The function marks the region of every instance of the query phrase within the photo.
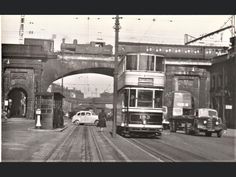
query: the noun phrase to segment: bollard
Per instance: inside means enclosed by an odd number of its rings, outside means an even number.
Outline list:
[[[41,119],[41,111],[42,110],[38,109],[36,111],[36,128],[40,129],[41,127],[41,122],[40,117]]]

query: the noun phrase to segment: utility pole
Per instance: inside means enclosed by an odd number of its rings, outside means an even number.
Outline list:
[[[23,42],[24,32],[24,27],[25,19],[25,15],[21,15],[20,25],[19,34],[19,43],[22,44],[23,44],[24,40]]]
[[[226,120],[225,115],[225,68],[224,67],[225,67],[223,63],[223,69],[222,78],[223,76],[222,81],[223,79],[222,83],[223,81],[222,86],[223,87],[222,89],[223,91],[222,92],[223,96],[222,94],[222,101],[223,109],[222,112],[223,110],[222,114],[223,112],[222,116],[223,122],[225,124],[226,123],[225,120]]]
[[[231,30],[231,37],[234,37],[235,35],[235,15],[232,15],[231,20],[232,29]]]
[[[120,26],[119,19],[119,15],[116,15],[115,20],[115,27],[114,25],[115,33],[115,57],[114,74],[114,83],[113,100],[113,118],[112,131],[112,135],[114,139],[116,136],[116,132],[117,116],[117,89],[118,73],[117,69],[118,65],[118,49],[119,33]]]
[[[64,77],[64,73],[62,76],[61,83],[61,92],[63,96],[64,87],[63,89],[64,85],[63,81]],[[64,48],[63,47],[61,48],[62,52],[62,65],[64,61]],[[65,43],[65,38],[64,39],[63,37],[62,42]]]

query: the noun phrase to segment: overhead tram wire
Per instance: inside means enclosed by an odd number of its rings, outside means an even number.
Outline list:
[[[152,26],[156,20],[154,17],[152,20],[152,22],[148,27],[141,37],[140,37],[139,42],[140,44],[140,42],[149,30],[149,28],[150,30]]]

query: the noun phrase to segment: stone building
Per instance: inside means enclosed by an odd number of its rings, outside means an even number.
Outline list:
[[[44,62],[49,59],[53,59],[57,57],[53,52],[53,40],[39,40],[38,44],[34,44],[35,39],[25,39],[25,44],[2,44],[2,104],[6,100],[11,100],[11,105],[7,107],[3,107],[3,109],[8,109],[10,117],[23,117],[31,119],[34,119],[35,99],[35,94],[41,91],[41,76]]]
[[[235,56],[236,50],[236,38],[234,37],[230,39],[232,45],[227,54],[213,58],[212,65],[210,69],[211,74],[210,99],[211,107],[219,111],[219,116],[223,119],[226,124],[227,128],[236,128],[236,73],[236,54]]]

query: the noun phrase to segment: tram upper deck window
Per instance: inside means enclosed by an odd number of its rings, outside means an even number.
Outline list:
[[[154,71],[154,64],[155,60],[154,56],[144,55],[140,55],[139,62],[139,70],[152,71]]]
[[[163,58],[161,57],[156,57],[156,71],[164,71],[164,67]]]
[[[143,107],[152,107],[153,95],[153,91],[151,90],[138,90],[138,106]]]
[[[137,70],[137,55],[127,55],[126,58],[126,70]]]

